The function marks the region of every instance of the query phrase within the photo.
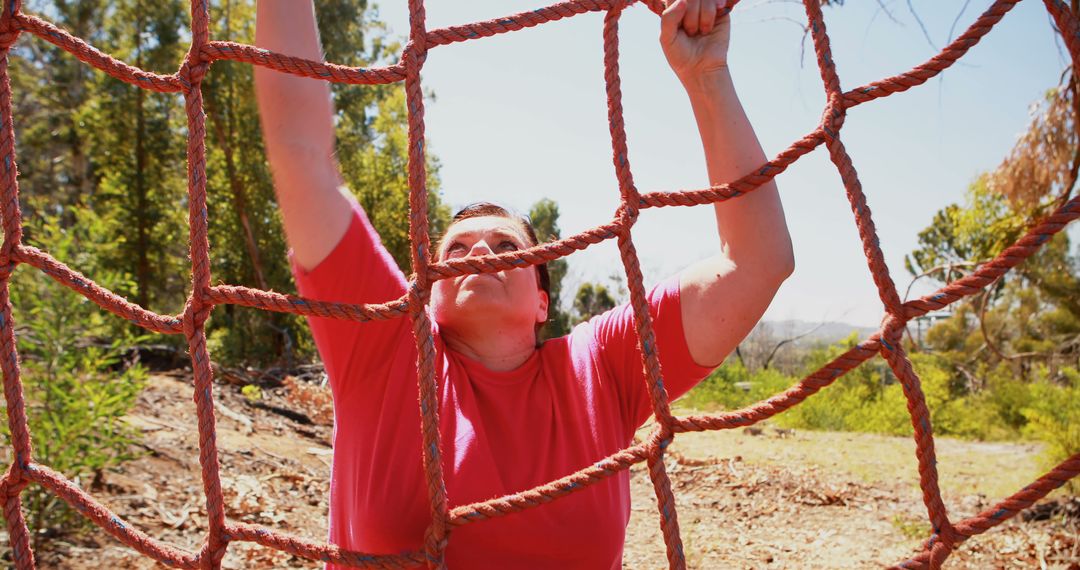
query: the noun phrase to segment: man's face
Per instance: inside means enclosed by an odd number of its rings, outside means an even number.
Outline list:
[[[440,280],[434,284],[432,292],[432,307],[435,320],[441,327],[449,329],[471,322],[489,322],[503,326],[509,325],[525,327],[532,331],[537,322],[543,322],[547,316],[548,295],[539,288],[537,270],[531,266],[494,273],[473,274]],[[479,216],[462,220],[451,225],[443,239],[438,255],[439,261],[503,253],[525,249],[531,245],[522,227],[515,219],[499,216]]]

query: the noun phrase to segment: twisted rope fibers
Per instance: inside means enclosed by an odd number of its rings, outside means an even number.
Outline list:
[[[1002,523],[1080,473],[1080,454],[1074,455],[1026,487],[970,519],[950,521],[938,485],[932,428],[920,382],[900,342],[905,322],[976,293],[1029,256],[1080,214],[1080,195],[1067,202],[988,263],[923,298],[901,303],[882,253],[858,175],[840,137],[848,108],[918,86],[946,69],[973,47],[1019,0],[996,0],[963,34],[928,61],[907,72],[845,92],[841,89],[818,0],[803,0],[828,102],[819,127],[752,172],[727,184],[685,191],[640,193],[632,180],[623,121],[618,63],[618,18],[635,0],[571,0],[498,19],[428,31],[423,0],[409,0],[410,36],[399,63],[381,68],[354,68],[290,57],[248,45],[210,40],[207,1],[191,0],[192,44],[182,65],[174,75],[156,75],[117,60],[36,16],[21,13],[21,0],[4,0],[0,28],[0,207],[4,238],[0,251],[0,359],[14,460],[0,480],[0,495],[16,568],[35,568],[20,493],[32,482],[46,487],[121,542],[170,567],[217,569],[231,541],[248,541],[310,559],[364,568],[446,567],[444,553],[454,527],[534,508],[602,480],[645,460],[655,489],[670,568],[685,569],[674,498],[664,466],[664,452],[676,433],[735,428],[759,422],[794,406],[879,352],[900,379],[914,427],[921,489],[933,531],[920,552],[893,568],[939,568],[958,543]],[[410,317],[417,344],[424,467],[433,517],[421,550],[393,555],[371,555],[285,535],[254,525],[230,522],[225,518],[216,443],[210,361],[204,325],[215,305],[234,304],[266,310],[361,321]],[[631,230],[642,208],[712,204],[748,194],[824,143],[839,172],[851,205],[868,265],[886,312],[880,331],[781,393],[737,411],[679,418],[671,415]],[[404,82],[409,115],[410,235],[415,273],[405,296],[378,304],[345,305],[231,285],[211,286],[206,200],[205,127],[201,85],[212,61],[241,61],[296,75],[352,85]],[[582,470],[531,490],[450,509],[442,472],[433,341],[426,306],[434,281],[465,274],[494,272],[544,263],[610,239],[617,240],[626,273],[649,393],[658,426],[645,441],[615,453]],[[589,12],[605,12],[603,32],[608,115],[621,203],[612,221],[576,235],[515,252],[434,263],[430,261],[424,152],[424,106],[420,74],[430,48],[506,33]],[[192,291],[181,315],[160,315],[125,300],[40,250],[23,244],[8,59],[10,47],[24,31],[66,50],[80,60],[120,80],[151,91],[183,93],[188,117],[188,188]],[[34,461],[18,362],[8,284],[17,264],[28,264],[113,313],[153,332],[186,335],[191,354],[208,531],[198,553],[185,552],[131,526],[60,474]],[[1080,69],[1080,20],[1062,0],[1044,0],[1076,67]],[[656,14],[664,9],[663,0],[641,0]]]

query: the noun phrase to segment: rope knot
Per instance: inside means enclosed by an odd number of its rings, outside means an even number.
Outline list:
[[[939,529],[935,529],[935,531],[924,544],[924,549],[930,554],[931,562],[930,567],[939,567],[953,550],[958,541],[959,536],[952,525],[947,523],[946,527]]]
[[[21,31],[17,30],[12,31],[6,30],[0,30],[0,51],[6,51],[13,45],[21,33]]]
[[[211,62],[202,58],[200,51],[193,48],[187,55],[177,74],[178,78],[185,84],[185,90],[190,90],[192,86],[200,84],[205,77],[209,69]]]
[[[886,313],[881,322],[883,336],[894,330],[898,336],[905,328],[908,320],[905,315],[906,310],[901,300],[894,296],[891,298],[882,297],[885,304]]]
[[[938,533],[939,537],[939,543],[942,544],[951,550],[962,538],[951,523],[947,523],[949,524]]]
[[[6,502],[11,499],[18,497],[22,491],[29,485],[30,481],[25,475],[25,470],[27,467],[27,462],[21,453],[16,453],[16,462],[9,466],[8,470],[0,481],[0,501]]]
[[[408,302],[409,312],[414,314],[424,310],[425,304],[429,301],[431,292],[429,287],[424,286],[419,283],[420,279],[418,274],[414,274],[413,278],[409,281],[409,298]]]
[[[901,341],[907,322],[891,313],[887,313],[882,320],[881,327],[881,337],[884,348],[891,350],[891,347],[898,346]]]
[[[0,245],[0,277],[5,278],[9,276],[17,264],[16,257],[16,249],[19,244],[15,239],[5,239],[2,245]]]
[[[884,337],[885,336],[899,335],[906,325],[906,320],[889,311],[881,321],[881,329]]]
[[[658,449],[660,453],[664,452],[673,440],[674,436],[673,427],[666,422],[657,426],[650,436],[646,450],[649,457],[655,457]]]
[[[410,40],[403,50],[402,61],[406,68],[416,70],[417,68],[411,66],[422,65],[426,60],[428,49],[426,42],[420,41]]]
[[[615,216],[621,227],[632,225],[638,217],[640,212],[638,207],[625,200],[620,205]]]
[[[840,94],[830,94],[822,116],[821,123],[822,129],[830,140],[837,138],[846,118],[846,108]]]
[[[5,281],[10,278],[17,264],[5,256],[0,257],[0,281]]]
[[[6,0],[3,5],[3,12],[0,16],[0,49],[6,50],[15,42],[20,33],[18,18],[21,7],[21,0]]]
[[[208,292],[193,292],[187,302],[182,316],[184,334],[187,338],[191,338],[204,325],[210,314],[213,304],[205,301],[208,296]]]

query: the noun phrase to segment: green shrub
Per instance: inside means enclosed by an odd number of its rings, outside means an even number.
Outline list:
[[[1030,407],[1033,401],[1032,383],[1020,377],[1005,363],[1000,363],[995,367],[985,371],[986,383],[987,404],[993,408],[996,416],[1002,424],[1019,432],[1028,422],[1023,410]]]
[[[129,324],[105,312],[84,297],[66,289],[35,268],[23,267],[14,274],[11,285],[18,345],[22,363],[22,379],[35,461],[62,473],[84,487],[96,475],[133,457],[132,446],[136,433],[120,419],[130,411],[147,376],[144,370],[122,358],[140,339]],[[117,244],[110,239],[109,224],[86,209],[78,208],[68,212],[76,217],[74,226],[63,229],[57,217],[49,217],[32,225],[34,240],[56,257],[113,290],[124,285],[125,276],[98,266],[99,253]],[[75,530],[82,526],[86,520],[43,487],[33,485],[23,495],[29,525],[37,537],[48,536],[47,530]],[[3,431],[10,438],[6,421]]]
[[[902,404],[899,408],[901,414],[896,413],[897,406],[886,407],[883,402],[895,402],[895,394],[890,394],[890,389],[899,387],[890,384],[892,377],[882,359],[875,357],[843,375],[804,402],[777,418],[782,425],[807,429],[841,431],[868,431],[884,433],[895,433],[903,428],[905,415]],[[854,346],[859,340],[854,334],[840,342],[811,350],[807,356],[803,375],[809,375]]]
[[[910,355],[912,366],[919,378],[935,435],[987,440],[1006,440],[1026,436],[1047,442],[1047,461],[1056,464],[1080,449],[1080,375],[1075,368],[1063,368],[1057,381],[1048,380],[1045,367],[1034,368],[1028,375],[1029,379],[1019,378],[1007,364],[976,370],[986,385],[974,392],[954,368],[947,354],[914,353]],[[881,357],[875,357],[847,373],[800,404],[775,417],[773,421],[782,426],[818,430],[871,432],[889,435],[911,436],[913,428],[903,387]],[[771,370],[747,371],[739,361],[732,361],[723,365],[686,395],[682,402],[694,408],[706,410],[734,410],[765,399],[794,385],[799,379]],[[855,344],[854,336],[833,345],[811,350],[805,357],[805,374],[810,374]]]
[[[1080,452],[1080,371],[1074,368],[1065,368],[1061,371],[1063,379],[1059,384],[1051,381],[1044,376],[1031,385],[1032,400],[1021,412],[1028,422],[1024,427],[1024,433],[1046,443],[1046,448],[1043,458],[1047,468],[1052,467],[1071,456]],[[1080,492],[1080,485],[1074,479],[1069,485],[1074,492]]]
[[[893,433],[902,428],[905,415],[891,413],[898,409],[903,412],[902,397],[900,406],[885,407],[882,403],[888,393],[880,362],[872,359],[844,375],[802,403],[777,418],[778,422],[786,426],[807,429],[839,431],[868,431],[886,433]]]

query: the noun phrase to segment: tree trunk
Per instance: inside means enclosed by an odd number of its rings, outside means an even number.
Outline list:
[[[145,116],[145,89],[136,88],[136,114],[134,187],[136,203],[135,211],[136,231],[136,283],[137,289],[136,302],[143,307],[148,307],[150,296],[150,288],[151,270],[149,258],[149,242],[150,220],[148,189],[146,181]],[[141,69],[143,65],[141,43],[143,23],[141,19],[136,23],[135,36],[137,54],[137,64]]]
[[[247,213],[247,205],[246,192],[243,184],[237,174],[231,146],[223,126],[219,107],[216,103],[213,88],[204,90],[207,113],[210,117],[215,135],[224,155],[226,171],[232,197],[232,203],[245,239],[245,243],[255,279],[258,287],[264,290],[268,288],[260,258],[258,246]]]

